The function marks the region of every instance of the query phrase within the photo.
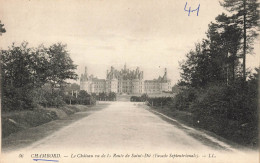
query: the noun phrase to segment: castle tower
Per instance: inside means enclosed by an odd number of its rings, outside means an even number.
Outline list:
[[[167,68],[165,68],[164,77],[163,75],[163,80],[167,80]]]
[[[161,91],[166,91],[167,92],[171,91],[171,79],[170,81],[167,77],[167,69],[165,68],[164,76],[163,77],[161,83]]]
[[[85,75],[88,76],[87,71],[87,66],[85,66]]]
[[[139,67],[136,68],[136,73],[139,74]]]
[[[87,67],[85,67],[85,71],[84,74],[81,74],[80,83],[80,90],[84,90],[88,92],[89,92],[89,79],[87,71]]]

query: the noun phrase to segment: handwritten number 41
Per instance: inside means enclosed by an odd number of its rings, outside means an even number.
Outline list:
[[[197,9],[193,10],[192,11],[190,6],[188,10],[187,10],[186,6],[187,8],[187,1],[184,8],[185,9],[183,10],[188,12],[188,16],[190,16],[190,13],[196,11],[197,11],[197,15],[198,17],[200,6],[200,4],[199,4]]]

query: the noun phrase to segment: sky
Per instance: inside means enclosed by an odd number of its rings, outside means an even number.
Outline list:
[[[214,20],[217,15],[225,11],[219,4],[219,0],[111,0],[16,0],[0,0],[0,18],[7,32],[0,37],[0,48],[5,49],[14,42],[18,45],[23,41],[28,41],[30,46],[36,47],[41,44],[48,46],[55,43],[60,42],[67,44],[67,48],[73,61],[78,67],[77,72],[79,75],[84,72],[84,67],[88,66],[88,73],[101,78],[105,78],[106,74],[106,70],[113,66],[119,70],[126,64],[128,68],[134,69],[138,66],[144,73],[144,79],[153,79],[164,73],[164,68],[168,69],[168,76],[172,81],[173,86],[180,78],[179,62],[185,59],[185,54],[193,48],[195,43],[200,41],[206,37],[205,32],[207,31],[209,23]],[[255,54],[247,56],[247,67],[251,68],[259,66],[259,37],[255,47]],[[196,9],[200,5],[198,15],[194,12],[188,16],[188,12],[184,11],[184,7],[187,1],[187,8]]]

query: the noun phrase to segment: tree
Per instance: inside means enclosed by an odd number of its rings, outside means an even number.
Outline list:
[[[211,83],[226,83],[227,85],[235,80],[237,65],[239,64],[238,60],[237,53],[240,47],[240,41],[239,41],[242,36],[241,30],[237,26],[236,24],[232,24],[229,17],[224,14],[222,14],[216,17],[216,23],[210,23],[209,28],[207,32],[207,39],[203,39],[202,43],[198,43],[195,45],[195,49],[190,51],[186,56],[187,60],[181,63],[181,70],[182,68],[181,76],[182,78],[178,85],[183,85],[195,87],[204,87]]]
[[[79,104],[87,105],[90,104],[90,100],[91,96],[84,90],[81,90],[79,93],[78,98]]]
[[[4,27],[4,24],[1,23],[1,19],[0,21],[0,35],[3,35],[1,34],[6,32],[6,31]]]
[[[190,52],[186,54],[187,60],[180,63],[182,72],[181,73],[181,81],[179,81],[179,85],[186,86],[197,87],[201,87],[205,86],[210,82],[214,80],[213,76],[214,76],[215,71],[211,71],[213,65],[212,65],[207,47],[208,42],[204,40],[201,45],[200,43],[199,43],[195,45],[195,50],[191,50]]]
[[[141,100],[143,101],[147,101],[148,97],[148,95],[149,94],[145,93],[141,95]]]
[[[107,101],[108,96],[106,92],[103,92],[98,94],[98,99],[101,101]]]
[[[232,18],[233,22],[234,23],[238,24],[238,26],[242,29],[243,37],[243,52],[242,56],[243,60],[243,76],[244,82],[246,79],[246,54],[251,51],[253,47],[252,47],[254,39],[258,36],[257,30],[259,30],[259,3],[255,0],[223,0],[223,2],[220,2],[221,5],[229,11],[229,12],[234,13],[231,18]]]
[[[227,82],[228,82],[230,78],[232,81],[232,83],[235,79],[236,73],[236,67],[238,64],[238,58],[237,54],[241,46],[240,41],[242,37],[242,32],[240,28],[235,24],[231,22],[230,17],[224,14],[220,14],[222,15],[217,16],[216,20],[218,24],[219,28],[223,29],[223,31],[221,34],[222,40],[223,38],[224,48],[226,52],[226,56],[227,60],[226,59],[227,75],[226,73],[227,78]],[[229,70],[231,70],[230,73],[230,75],[229,74]],[[230,77],[228,76],[231,76],[231,79]]]
[[[231,79],[232,83],[235,79],[237,66],[239,62],[238,63],[238,58],[237,54],[239,49],[240,49],[240,39],[242,38],[242,34],[240,29],[238,28],[237,24],[232,23],[231,19],[227,15],[222,13],[222,14],[217,16],[216,19],[216,23],[212,23],[209,25],[209,29],[207,33],[207,36],[209,40],[210,55],[212,59],[216,61],[215,66],[219,65],[219,67],[216,67],[215,71],[217,71],[221,74],[217,77],[220,78],[228,84]]]
[[[17,109],[32,108],[33,106],[33,98],[32,94],[34,89],[39,88],[47,81],[40,75],[45,73],[42,70],[45,65],[46,67],[46,58],[37,53],[38,50],[33,48],[29,48],[27,42],[23,42],[20,46],[15,46],[14,44],[7,50],[1,50],[1,54],[2,58],[1,59],[2,71],[3,97],[3,101],[4,107],[9,108],[16,107]]]
[[[73,64],[73,62],[70,57],[68,52],[66,49],[66,45],[64,45],[60,43],[56,44],[54,44],[47,49],[48,58],[48,62],[49,61],[47,74],[48,74],[47,80],[51,83],[52,87],[52,89],[56,88],[60,88],[66,83],[65,80],[68,79],[77,79],[78,75],[73,71],[77,68],[77,66]]]
[[[28,47],[28,43],[27,42],[23,42],[20,46],[15,46],[14,44],[7,50],[3,50],[1,51],[2,59],[2,70],[4,82],[5,85],[11,85],[16,88],[18,87],[22,87],[26,86],[30,87],[35,88],[41,87],[47,81],[47,77],[46,72],[48,67],[48,63],[46,54],[44,51],[43,47],[37,48],[38,49]]]
[[[79,85],[75,83],[71,83],[73,84],[69,83],[65,85],[64,91],[70,94],[73,94],[71,93],[76,91],[79,92],[80,90],[80,85]]]
[[[1,63],[3,91],[3,106],[4,110],[11,110],[30,109],[34,108],[38,104],[43,104],[46,106],[60,106],[63,102],[63,90],[61,89],[64,84],[66,79],[76,79],[77,75],[74,71],[76,68],[68,54],[65,50],[65,46],[60,44],[53,44],[50,48],[46,48],[42,45],[37,48],[33,48],[29,47],[27,42],[23,42],[19,47],[14,44],[7,50],[1,50]],[[50,84],[51,91],[49,93],[45,86],[48,84]],[[55,86],[56,90],[53,90]]]
[[[110,101],[115,101],[116,99],[116,93],[114,92],[109,92],[108,97]]]

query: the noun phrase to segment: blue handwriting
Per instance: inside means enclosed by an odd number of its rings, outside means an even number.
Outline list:
[[[199,4],[197,9],[193,10],[192,11],[190,6],[188,11],[186,8],[187,6],[187,1],[184,8],[185,9],[183,10],[188,12],[188,16],[190,16],[190,13],[196,11],[197,11],[197,15],[198,17],[200,6],[200,4]]]
[[[32,159],[35,161],[46,161],[59,162],[58,160],[53,160],[41,159]]]

